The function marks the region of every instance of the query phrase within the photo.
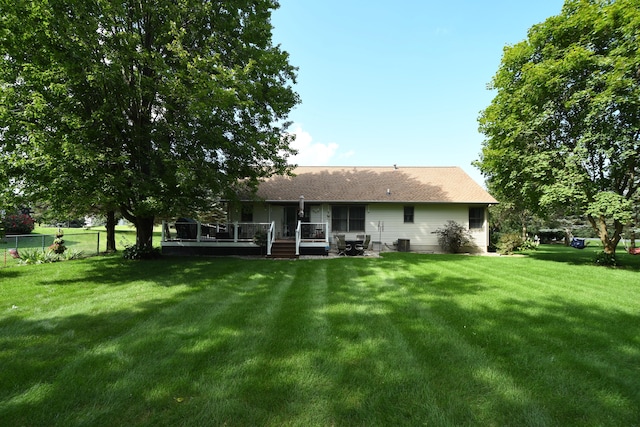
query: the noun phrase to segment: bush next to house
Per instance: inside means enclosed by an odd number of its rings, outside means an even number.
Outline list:
[[[451,220],[446,223],[444,227],[440,228],[435,231],[438,236],[438,242],[443,251],[447,253],[456,253],[460,252],[461,248],[470,243],[472,240],[470,233],[465,227]]]
[[[32,232],[36,223],[30,215],[20,213],[22,214],[12,214],[8,215],[3,219],[3,223],[4,229],[6,234],[28,234]]]

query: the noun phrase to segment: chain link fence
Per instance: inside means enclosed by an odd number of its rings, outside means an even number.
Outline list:
[[[34,234],[27,234],[25,235],[8,235],[4,238],[0,240],[0,264],[3,266],[11,266],[19,263],[19,255],[21,250],[41,250],[45,253],[54,242],[56,235]],[[85,256],[95,255],[100,252],[100,232],[84,232],[82,233],[65,233],[62,237],[65,247],[69,250],[80,253]]]

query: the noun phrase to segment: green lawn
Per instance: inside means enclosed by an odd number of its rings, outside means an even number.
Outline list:
[[[18,264],[17,260],[13,259],[7,251],[13,248],[20,250],[47,250],[54,240],[58,228],[50,227],[36,227],[31,234],[17,237],[9,235],[4,239],[0,239],[0,268]],[[92,227],[88,229],[78,228],[60,228],[64,234],[63,238],[68,249],[78,252],[82,252],[85,256],[92,256],[106,251],[106,227]],[[127,246],[135,244],[136,232],[132,226],[117,226],[116,231],[116,246],[118,250],[122,250]],[[154,230],[154,244],[159,247],[161,235],[160,226]]]
[[[286,261],[227,258],[165,258],[156,261],[128,262],[117,256],[100,256],[78,261],[0,269],[0,425],[97,426],[129,425],[262,426],[464,426],[634,426],[640,421],[640,257],[619,254],[624,268],[610,269],[590,265],[591,254],[563,247],[545,246],[525,257],[482,257],[391,253],[379,258],[350,258]]]

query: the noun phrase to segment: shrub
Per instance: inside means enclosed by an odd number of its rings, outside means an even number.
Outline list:
[[[125,247],[123,254],[123,259],[133,260],[137,260],[156,259],[161,257],[161,252],[159,248],[150,248],[140,247],[135,245]]]
[[[595,257],[594,262],[597,265],[609,267],[615,267],[618,265],[617,260],[615,254],[609,253],[605,253],[604,250],[596,253]]]
[[[438,236],[438,242],[443,251],[447,253],[458,253],[462,247],[468,244],[472,241],[472,237],[467,229],[454,221],[449,220],[444,227],[436,230],[435,232]]]
[[[35,224],[34,220],[30,215],[26,214],[14,214],[10,215],[6,215],[3,221],[4,230],[6,234],[28,234],[32,232],[34,228]]]
[[[62,231],[58,231],[52,245],[48,247],[55,253],[58,254],[63,254],[67,248],[64,244],[63,236],[63,232]]]
[[[539,243],[529,238],[526,238],[519,247],[519,250],[537,250]]]
[[[72,249],[67,249],[64,253],[59,255],[60,259],[63,260],[72,260],[81,259],[84,255],[85,254],[81,251]]]
[[[496,246],[499,253],[503,255],[510,255],[515,251],[519,250],[522,245],[524,241],[519,233],[505,233],[501,235],[499,240]]]

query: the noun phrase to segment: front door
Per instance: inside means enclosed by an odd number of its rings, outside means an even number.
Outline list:
[[[299,211],[299,208],[296,204],[291,206],[284,206],[283,236],[286,237],[295,238],[295,232],[299,219],[303,222],[309,222],[309,211],[306,205],[304,211],[304,215],[301,219],[298,215]]]
[[[297,224],[297,210],[298,210],[296,206],[285,206],[284,209],[283,234],[283,237],[287,238],[291,238],[295,237],[295,231]]]

